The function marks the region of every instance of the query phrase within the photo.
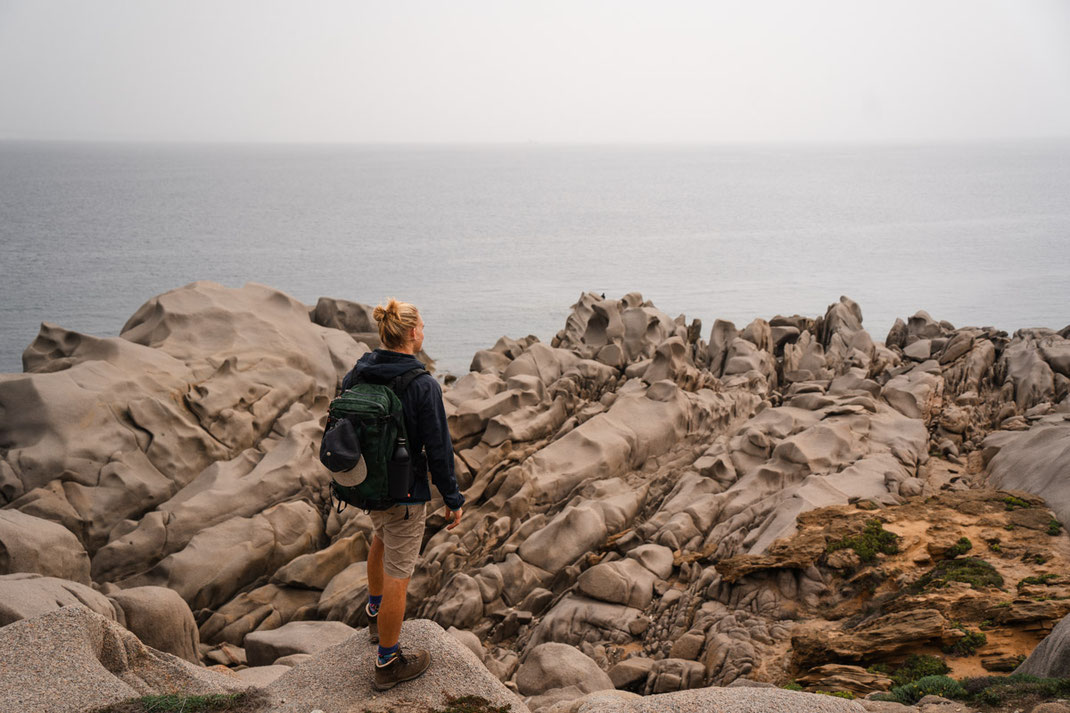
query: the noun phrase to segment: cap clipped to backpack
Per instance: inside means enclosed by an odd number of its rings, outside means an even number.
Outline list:
[[[343,486],[352,487],[360,484],[366,479],[368,471],[364,457],[360,456],[355,466],[348,470],[335,473],[333,477],[334,481]]]
[[[341,418],[323,435],[320,450],[320,461],[334,473],[333,479],[340,485],[350,487],[360,484],[367,476],[367,468],[365,460],[361,453],[360,444],[354,426],[348,419]]]

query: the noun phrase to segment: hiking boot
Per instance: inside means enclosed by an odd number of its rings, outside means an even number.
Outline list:
[[[379,644],[379,635],[377,621],[377,615],[373,616],[368,615],[369,622],[368,627],[369,641],[373,644]]]
[[[374,688],[379,691],[388,690],[398,683],[416,678],[425,672],[431,662],[431,656],[427,650],[415,649],[412,653],[407,655],[399,649],[397,655],[386,665],[380,666],[376,661],[373,683]]]

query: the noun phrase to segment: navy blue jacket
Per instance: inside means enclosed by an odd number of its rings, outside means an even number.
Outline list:
[[[401,502],[416,503],[427,502],[431,500],[427,476],[428,469],[434,484],[442,495],[447,506],[455,511],[461,508],[465,497],[460,493],[454,470],[454,456],[444,408],[441,388],[432,375],[424,374],[415,379],[399,397],[405,414],[405,422],[416,480],[411,498]],[[415,356],[382,349],[377,349],[362,356],[343,380],[343,390],[353,387],[358,373],[365,382],[387,384],[396,377],[414,368],[424,368],[423,364]]]

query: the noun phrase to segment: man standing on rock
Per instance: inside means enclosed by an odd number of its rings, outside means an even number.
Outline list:
[[[431,500],[427,472],[446,503],[447,529],[454,529],[461,519],[464,500],[454,474],[454,457],[440,387],[431,375],[424,373],[415,378],[398,395],[403,408],[415,482],[411,495],[388,509],[371,512],[374,534],[367,561],[369,636],[378,647],[373,684],[377,690],[386,690],[400,682],[419,677],[431,663],[430,653],[422,649],[403,653],[398,642],[406,605],[407,588],[419,554],[425,525],[426,503]],[[392,299],[384,306],[376,306],[374,315],[383,347],[363,356],[343,380],[343,389],[347,389],[358,381],[388,384],[401,375],[424,366],[414,355],[422,349],[424,323],[415,306]]]

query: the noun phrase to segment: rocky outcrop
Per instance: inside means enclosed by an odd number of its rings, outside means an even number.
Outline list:
[[[799,516],[799,533],[774,544],[764,555],[742,555],[717,563],[720,600],[731,602],[738,597],[766,598],[763,616],[801,620],[791,633],[791,661],[810,690],[847,676],[835,690],[880,690],[871,673],[864,677],[853,669],[875,665],[897,666],[908,653],[945,649],[954,653],[946,659],[953,671],[995,670],[1033,648],[1070,609],[1070,579],[1061,574],[1070,563],[1070,540],[1047,528],[1052,514],[1039,499],[1020,493],[974,489],[951,491],[885,508],[871,505],[826,508]],[[781,649],[775,645],[762,647],[769,658]],[[971,644],[956,646],[964,638]]]
[[[245,638],[245,647],[248,663],[252,666],[265,666],[274,663],[281,658],[295,654],[313,654],[343,642],[353,636],[357,632],[353,628],[339,622],[326,622],[304,621],[302,622],[291,622],[273,630],[254,632]]]
[[[811,691],[848,691],[862,696],[875,692],[889,690],[893,684],[892,679],[882,674],[873,672],[859,666],[832,664],[824,664],[811,669],[804,675],[797,678],[796,683]]]
[[[596,662],[572,646],[556,643],[545,643],[531,649],[516,673],[516,687],[522,695],[529,696],[528,703],[533,710],[538,710],[563,701],[573,700],[586,694],[601,690],[614,690],[615,686],[609,676],[600,669]]]
[[[1043,678],[1070,678],[1070,615],[1061,621],[1020,666],[1015,669],[1015,673],[1026,674]]]
[[[121,624],[125,622],[123,610],[101,593],[90,587],[76,582],[33,574],[16,573],[0,576],[0,627],[22,619],[35,617],[69,605],[80,605],[110,620]]]
[[[986,470],[987,480],[993,487],[1024,491],[1043,497],[1055,513],[1058,522],[1070,524],[1070,413],[1046,416],[1026,431],[1002,431],[994,433],[983,441],[984,454],[989,460]]]
[[[14,573],[32,573],[69,580],[88,585],[90,581],[89,558],[81,544],[73,534],[62,525],[14,510],[0,510],[0,575]]]
[[[368,642],[365,630],[314,655],[312,659],[290,669],[265,689],[272,699],[271,710],[280,713],[304,713],[317,709],[327,713],[346,713],[358,700],[361,709],[376,713],[397,709],[399,704],[419,708],[440,709],[446,705],[446,697],[478,696],[495,706],[502,706],[514,713],[527,713],[528,709],[519,698],[492,675],[469,649],[431,621],[411,620],[404,623],[402,634],[403,646],[428,649],[434,663],[420,678],[384,693],[375,692],[371,684],[375,647]]]
[[[251,448],[243,460],[256,462],[295,426],[305,421],[318,422],[309,409],[333,394],[340,375],[367,348],[338,330],[321,327],[309,321],[307,308],[283,293],[253,284],[237,291],[209,283],[196,283],[152,299],[127,322],[119,338],[98,339],[46,325],[23,357],[27,374],[0,376],[0,399],[6,419],[0,427],[8,436],[0,469],[0,492],[17,510],[61,523],[78,537],[92,556],[118,534],[127,534],[145,514],[168,501],[206,469],[218,462],[232,460]],[[257,511],[293,495],[286,492],[267,504],[254,486],[243,495]],[[301,481],[279,473],[277,482]],[[94,576],[109,577],[106,566]]]
[[[595,692],[565,706],[552,708],[552,713],[661,713],[665,711],[722,711],[729,713],[752,711],[761,711],[769,713],[795,713],[803,710],[814,713],[861,713],[866,710],[859,702],[832,697],[779,689],[747,688],[717,688],[712,687],[639,697],[621,697],[618,692]]]
[[[187,604],[175,590],[164,587],[145,586],[111,592],[109,599],[122,613],[120,620],[141,642],[154,649],[171,654],[194,664],[200,665],[199,647],[200,641],[196,622]]]
[[[0,677],[0,713],[20,713],[31,710],[43,713],[75,713],[145,695],[170,693],[179,690],[194,695],[229,693],[242,690],[245,685],[231,677],[207,670],[147,647],[122,626],[81,606],[67,606],[34,617],[21,620],[0,628],[0,660],[4,660],[4,675]]]
[[[496,677],[513,686],[554,646],[582,656],[589,677],[650,696],[746,678],[780,682],[795,676],[856,691],[878,684],[855,668],[954,643],[983,623],[988,642],[972,661],[999,668],[1044,636],[1066,612],[1062,579],[1047,577],[1064,558],[1063,446],[1070,348],[1063,332],[956,327],[921,312],[897,323],[882,345],[865,332],[860,306],[844,296],[819,316],[777,316],[740,326],[718,319],[704,340],[700,323],[665,314],[634,292],[617,300],[582,294],[552,342],[504,337],[474,356],[471,370],[443,390],[466,512],[458,527],[446,531],[436,497],[410,593],[408,614],[454,628]],[[151,639],[142,621],[160,606],[153,588],[166,587],[186,603],[169,623],[179,657],[253,666],[246,675],[262,683],[279,672],[273,659],[327,652],[258,653],[258,643],[302,626],[364,627],[370,518],[352,509],[339,513],[329,507],[329,474],[315,459],[326,405],[355,359],[378,343],[367,306],[324,297],[312,309],[271,288],[197,283],[156,297],[136,312],[118,338],[99,339],[46,324],[24,356],[26,373],[0,379],[0,589],[8,622],[79,601]],[[970,554],[1022,588],[909,587],[950,559],[964,536],[973,544]],[[828,547],[862,535],[873,518],[902,538],[900,554],[864,559],[852,547]],[[565,683],[530,694],[539,709],[585,704],[581,683]],[[977,489],[986,480],[1007,493]]]
[[[910,650],[921,648],[933,642],[942,643],[948,622],[937,609],[917,609],[909,611],[898,612],[879,617],[853,631],[797,631],[792,638],[792,646],[796,662],[800,667],[809,667],[819,662],[838,661],[861,661],[886,659]]]

